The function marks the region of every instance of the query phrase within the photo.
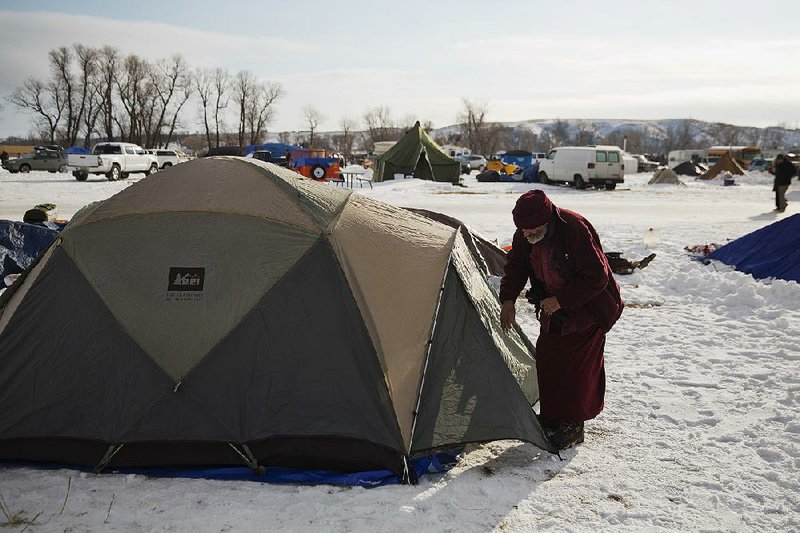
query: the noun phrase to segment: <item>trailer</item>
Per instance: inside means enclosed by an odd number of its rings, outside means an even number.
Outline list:
[[[325,181],[335,179],[340,179],[340,160],[336,157],[332,157],[323,149],[300,149],[291,151],[291,166],[294,171],[304,176],[317,181]]]

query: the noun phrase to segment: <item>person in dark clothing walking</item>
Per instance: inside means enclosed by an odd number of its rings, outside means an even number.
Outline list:
[[[775,178],[774,177],[773,191],[775,192],[776,212],[784,212],[788,204],[785,197],[788,188],[791,182],[792,177],[797,176],[797,170],[791,161],[787,157],[782,154],[778,154],[775,159],[773,170]]]
[[[515,301],[529,279],[534,302],[538,304],[540,327],[535,356],[540,395],[540,422],[554,445],[561,450],[582,442],[584,421],[595,417],[603,410],[605,389],[604,348],[606,334],[621,315],[624,304],[596,231],[586,219],[577,213],[554,206],[542,190],[531,190],[517,200],[513,213],[516,230],[506,264],[500,290],[501,312],[501,326],[506,331],[513,326],[515,318]]]

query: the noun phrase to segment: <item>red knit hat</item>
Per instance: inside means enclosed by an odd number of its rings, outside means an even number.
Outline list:
[[[543,191],[536,189],[527,192],[520,196],[512,212],[515,225],[519,229],[534,229],[547,223],[551,220],[554,207],[552,203]]]

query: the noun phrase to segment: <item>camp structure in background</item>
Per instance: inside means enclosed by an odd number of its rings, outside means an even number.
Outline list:
[[[758,279],[775,278],[800,282],[800,214],[795,214],[739,238],[719,248],[707,256],[707,259],[714,259],[735,267],[739,271],[749,274]]]
[[[656,171],[652,178],[648,181],[648,185],[657,184],[686,185],[680,179],[676,173],[676,172],[671,169],[667,168],[663,168]]]
[[[291,171],[259,160],[212,156],[172,167],[78,213],[31,270],[0,296],[0,459],[89,466],[98,471],[131,467],[249,467],[255,475],[266,468],[319,469],[335,472],[386,471],[395,481],[416,482],[415,460],[467,443],[517,438],[552,452],[532,408],[539,397],[532,345],[518,327],[504,335],[499,324],[499,302],[458,229],[346,190],[304,179]]]
[[[421,179],[443,182],[458,183],[460,178],[460,163],[450,157],[430,138],[417,121],[413,127],[406,132],[405,136],[378,158],[374,181],[379,182],[400,177],[412,176]]]
[[[708,171],[708,167],[698,162],[692,161],[684,161],[684,162],[674,167],[672,170],[678,175],[690,176],[697,177],[702,175]]]
[[[709,180],[713,179],[721,173],[726,172],[732,174],[741,175],[745,174],[742,168],[729,154],[725,153],[720,158],[707,172],[697,178],[701,180]]]

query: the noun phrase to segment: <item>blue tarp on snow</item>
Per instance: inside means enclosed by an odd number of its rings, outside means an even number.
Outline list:
[[[6,220],[0,220],[0,288],[5,286],[3,280],[6,275],[20,273],[29,267],[50,245],[59,233],[59,226],[49,222],[49,226]]]
[[[739,271],[750,274],[757,279],[776,278],[800,282],[800,214],[795,214],[749,234],[743,236],[721,247],[706,257],[710,259],[714,259],[735,267]]]
[[[322,470],[308,470],[292,468],[274,467],[266,467],[263,473],[257,473],[251,467],[241,467],[193,468],[126,468],[106,470],[110,473],[143,475],[153,477],[252,481],[264,483],[286,483],[308,485],[328,484],[333,485],[358,486],[368,488],[400,483],[397,475],[387,470],[368,471],[351,473]],[[444,473],[455,465],[459,451],[442,452],[412,460],[411,465],[418,478],[427,473]],[[85,471],[93,471],[93,468],[83,468],[66,465],[23,462],[0,463],[1,464],[47,469],[54,468],[67,468]]]

